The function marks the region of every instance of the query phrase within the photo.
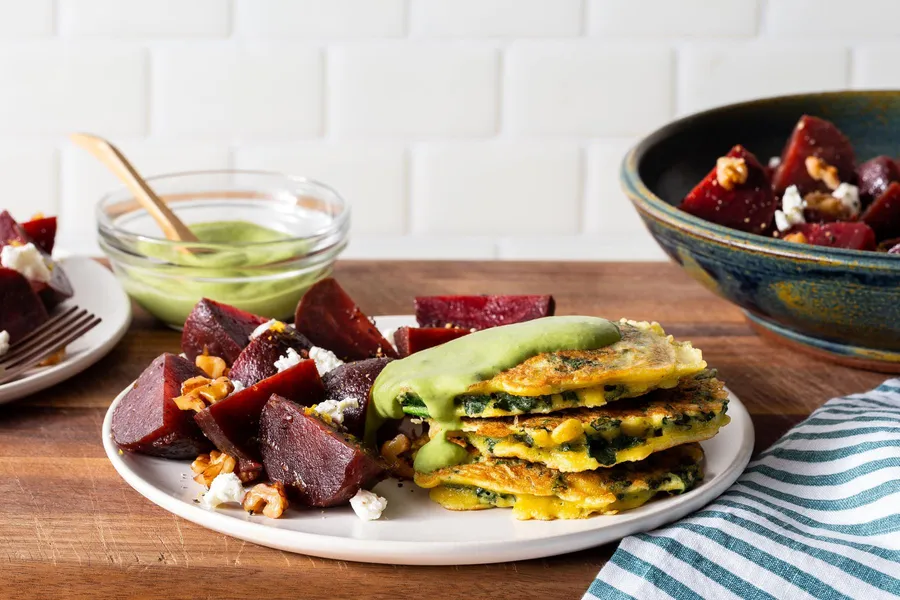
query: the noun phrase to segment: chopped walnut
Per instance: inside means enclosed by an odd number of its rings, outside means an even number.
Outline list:
[[[749,174],[748,168],[744,159],[725,156],[718,158],[716,166],[716,177],[720,186],[727,190],[731,190],[737,185],[741,185],[747,181]]]
[[[403,457],[404,454],[409,452],[412,447],[410,440],[405,434],[399,434],[392,439],[385,442],[381,448],[381,456],[384,458],[390,473],[396,476],[413,479],[414,471],[410,462]]]
[[[811,192],[804,197],[805,206],[822,214],[833,218],[837,220],[846,220],[853,216],[849,208],[839,199],[830,194],[822,192]]]
[[[804,244],[808,244],[809,242],[808,238],[801,232],[795,232],[793,233],[789,233],[782,238],[787,241]]]
[[[186,380],[182,385],[182,395],[173,399],[179,409],[200,412],[207,406],[215,403],[225,398],[234,391],[234,384],[226,377],[220,377],[214,380],[202,376],[198,376]]]
[[[249,490],[244,497],[242,504],[244,510],[253,514],[261,512],[265,516],[274,519],[280,518],[289,505],[284,486],[281,482],[275,482],[272,484],[258,484]]]
[[[223,359],[219,357],[206,355],[198,355],[195,360],[196,366],[206,373],[209,378],[214,379],[227,375],[228,371],[227,365]]]
[[[817,181],[823,181],[829,189],[834,190],[840,185],[840,181],[837,168],[829,164],[822,159],[814,156],[808,156],[805,160],[805,166],[810,177]]]
[[[64,346],[46,358],[37,365],[40,366],[52,366],[58,364],[63,361],[66,355],[66,350]]]
[[[194,480],[208,488],[214,479],[220,474],[234,472],[236,465],[235,459],[227,454],[214,450],[207,454],[200,455],[191,463],[191,470],[195,475]]]

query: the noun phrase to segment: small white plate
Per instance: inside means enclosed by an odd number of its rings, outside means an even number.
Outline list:
[[[109,407],[102,429],[104,447],[117,472],[138,492],[167,511],[212,530],[272,548],[333,559],[391,564],[426,565],[454,565],[493,563],[537,558],[572,552],[614,541],[631,534],[653,529],[696,511],[725,491],[737,479],[749,461],[754,441],[753,423],[741,401],[731,394],[728,412],[732,420],[716,437],[701,444],[706,452],[706,477],[698,487],[683,495],[661,499],[622,514],[567,521],[516,521],[509,510],[497,509],[469,512],[451,512],[430,501],[427,492],[411,483],[386,480],[373,489],[390,501],[381,521],[360,521],[349,507],[326,509],[291,510],[282,518],[275,521],[259,515],[251,516],[238,507],[210,511],[200,507],[194,500],[204,488],[191,479],[189,461],[174,461],[128,453],[121,455],[111,438],[111,417],[126,388]],[[412,317],[376,317],[380,330],[416,324]]]
[[[128,297],[114,276],[108,269],[91,259],[83,257],[73,257],[59,261],[73,287],[74,296],[62,305],[74,304],[86,309],[102,319],[101,323],[85,335],[68,346],[64,360],[53,366],[35,368],[16,380],[0,385],[0,404],[11,402],[55,385],[81,372],[106,355],[124,335],[131,321],[131,305]]]

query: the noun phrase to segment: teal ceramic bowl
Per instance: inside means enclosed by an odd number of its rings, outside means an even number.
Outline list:
[[[621,172],[621,184],[654,237],[667,254],[703,285],[743,309],[752,325],[763,334],[812,353],[858,367],[891,372],[900,372],[900,255],[820,247],[798,244],[726,228],[687,214],[676,207],[684,196],[734,144],[741,143],[764,162],[780,153],[798,118],[805,113],[833,121],[851,140],[859,162],[880,154],[900,155],[900,92],[863,91],[811,94],[771,98],[727,106],[692,115],[665,126],[639,143],[624,159]]]

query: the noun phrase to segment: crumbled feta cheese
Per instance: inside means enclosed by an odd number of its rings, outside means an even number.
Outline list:
[[[360,489],[355,496],[350,499],[351,506],[359,518],[366,521],[376,520],[380,518],[387,505],[387,500],[367,490]]]
[[[787,188],[784,193],[782,199],[782,209],[775,212],[775,220],[778,231],[783,232],[788,230],[795,225],[806,223],[803,212],[806,205],[796,186],[792,185]]]
[[[21,246],[7,245],[0,250],[0,263],[3,267],[17,271],[29,280],[46,283],[51,280],[52,274],[44,257],[32,242]]]
[[[243,383],[237,380],[230,379],[233,389],[230,395],[233,395],[245,389],[245,387]]]
[[[768,167],[773,169],[778,167],[779,165],[780,167],[781,161],[780,156],[773,156],[769,158],[768,163]]]
[[[241,482],[237,475],[232,472],[230,473],[222,473],[215,477],[210,485],[209,490],[203,494],[200,503],[207,508],[215,508],[222,504],[231,503],[235,503],[239,504],[242,502],[245,492]]]
[[[383,331],[383,336],[396,351],[397,347],[395,340],[395,334],[400,327],[395,328],[388,328]]]
[[[320,347],[314,347],[309,350],[309,355],[310,359],[314,360],[319,374],[321,376],[334,369],[344,364],[344,362],[337,358],[335,354],[328,350]]]
[[[841,204],[850,211],[851,216],[856,216],[860,213],[861,205],[859,195],[859,187],[846,183],[840,183],[838,187],[832,192],[832,196],[840,200]]]
[[[10,336],[7,331],[3,330],[4,331],[0,331],[0,356],[1,356],[7,353],[9,349],[9,344]]]
[[[275,361],[274,366],[276,367],[278,374],[300,363],[303,359],[301,355],[297,351],[292,348],[288,348],[286,354],[281,356]]]
[[[359,409],[360,405],[359,399],[348,397],[338,401],[330,400],[322,402],[312,407],[315,412],[321,415],[326,416],[332,421],[338,425],[342,425],[344,417],[344,412],[348,409]]]
[[[260,325],[250,334],[249,339],[253,340],[264,334],[267,331],[278,325],[280,321],[273,319]]]

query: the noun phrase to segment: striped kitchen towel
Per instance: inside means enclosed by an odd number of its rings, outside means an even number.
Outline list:
[[[650,599],[851,599],[874,600],[900,598],[900,379],[892,379],[868,393],[832,399],[759,456],[729,490],[701,511],[662,529],[625,539],[583,598],[587,600]]]

